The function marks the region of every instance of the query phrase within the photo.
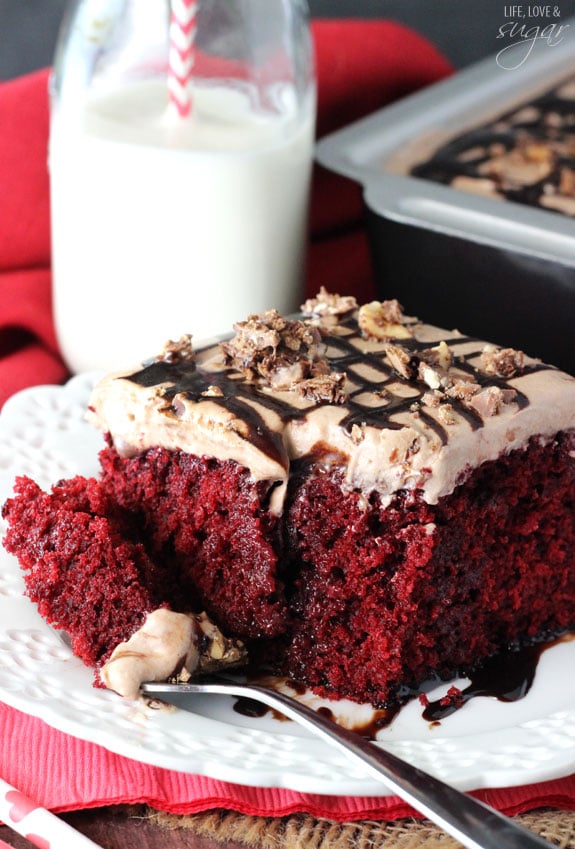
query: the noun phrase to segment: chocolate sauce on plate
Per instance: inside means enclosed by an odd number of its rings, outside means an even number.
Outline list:
[[[532,685],[540,657],[546,650],[567,639],[575,639],[575,634],[568,634],[551,641],[529,645],[519,649],[504,651],[487,660],[467,676],[471,683],[461,691],[453,686],[446,696],[429,703],[425,707],[422,714],[423,718],[431,722],[438,723],[462,707],[473,698],[479,696],[493,697],[504,703],[514,702],[526,696]]]
[[[410,692],[410,698],[419,697],[424,707],[421,716],[427,722],[437,725],[477,696],[492,697],[505,704],[523,699],[531,689],[540,657],[545,651],[561,642],[575,639],[575,633],[568,633],[551,640],[501,652],[487,660],[466,677],[471,682],[462,691],[453,686],[448,689],[446,695],[430,703],[419,690]],[[385,709],[375,709],[368,719],[351,726],[351,730],[370,740],[376,740],[379,730],[389,726],[401,709],[400,705]],[[234,711],[241,715],[252,718],[258,718],[268,715],[283,721],[290,721],[277,711],[255,700],[243,697],[234,702]],[[297,682],[278,679],[278,683],[286,683],[300,696],[306,688]],[[317,711],[337,722],[336,713],[325,705]],[[273,683],[273,678],[268,678],[266,683]]]

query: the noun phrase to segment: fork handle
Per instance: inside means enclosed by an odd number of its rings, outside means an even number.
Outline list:
[[[552,849],[551,844],[471,796],[456,789],[374,744],[352,731],[341,727],[330,719],[283,693],[255,683],[245,684],[223,678],[218,682],[206,680],[184,684],[143,684],[142,691],[147,695],[156,694],[161,697],[171,693],[209,693],[230,695],[258,700],[296,721],[359,762],[377,779],[383,782],[395,793],[469,849]]]
[[[273,698],[275,702],[274,707],[314,731],[324,739],[352,756],[395,793],[469,849],[552,849],[551,844],[474,798],[456,789],[353,732],[338,725],[330,719],[303,705],[288,696],[257,685],[250,685],[245,694],[254,699],[258,693],[267,702]]]

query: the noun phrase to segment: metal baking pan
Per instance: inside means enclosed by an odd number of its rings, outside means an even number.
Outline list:
[[[315,157],[321,165],[362,184],[375,278],[380,298],[397,296],[406,310],[429,321],[514,347],[575,373],[575,218],[540,208],[472,194],[407,174],[406,161],[421,159],[421,152],[522,105],[575,74],[575,18],[566,23],[562,42],[553,46],[543,39],[534,42],[527,57],[525,42],[505,51],[506,70],[500,66],[495,55],[319,141]]]

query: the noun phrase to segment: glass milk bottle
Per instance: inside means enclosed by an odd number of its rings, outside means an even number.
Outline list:
[[[78,0],[69,7],[62,27],[51,82],[51,122],[49,164],[51,181],[54,315],[62,354],[73,372],[129,367],[160,352],[167,341],[191,332],[196,344],[202,339],[231,331],[234,322],[273,306],[284,314],[297,309],[301,301],[315,113],[313,53],[305,4],[297,0]]]

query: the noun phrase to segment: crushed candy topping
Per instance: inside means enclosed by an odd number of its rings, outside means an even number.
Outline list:
[[[163,362],[173,364],[183,363],[184,362],[189,363],[195,361],[195,354],[192,343],[192,336],[189,334],[185,334],[177,341],[170,340],[165,344],[163,349],[157,357],[155,358],[157,362]]]
[[[445,394],[450,398],[462,401],[464,403],[469,403],[474,396],[480,391],[480,385],[473,380],[455,379],[445,387]]]
[[[442,410],[441,419],[447,424],[453,424],[455,420],[449,400],[458,401],[484,418],[490,417],[499,413],[503,405],[512,402],[516,397],[516,391],[510,388],[504,389],[497,386],[483,386],[469,375],[462,374],[452,370],[453,356],[449,347],[443,340],[438,346],[418,352],[412,352],[399,344],[387,342],[384,349],[386,356],[393,370],[401,377],[411,382],[421,381],[431,390],[422,395],[422,402],[432,409]],[[485,373],[506,378],[513,376],[519,369],[523,369],[523,354],[512,349],[500,350],[487,345],[483,352],[481,362]]]
[[[505,385],[505,381],[523,372],[526,367],[523,352],[486,343],[474,364],[454,355],[454,349],[445,340],[429,345],[419,345],[415,334],[420,321],[416,318],[404,316],[403,308],[397,300],[373,301],[358,308],[356,298],[332,294],[322,286],[317,297],[306,301],[300,309],[310,316],[302,321],[286,318],[273,308],[234,324],[235,336],[220,344],[225,365],[243,375],[246,380],[266,390],[293,393],[313,404],[367,404],[370,411],[393,402],[393,396],[383,385],[370,387],[370,401],[362,399],[365,389],[353,368],[349,375],[342,369],[342,357],[332,355],[340,349],[334,338],[343,335],[347,341],[351,327],[356,326],[364,339],[380,341],[382,345],[367,347],[372,356],[381,356],[382,350],[392,375],[419,387],[419,397],[410,408],[415,416],[428,415],[433,409],[436,421],[453,426],[458,420],[456,410],[463,414],[462,406],[475,416],[485,419],[500,413],[504,406],[518,400],[518,392],[513,388]],[[175,364],[186,361],[196,362],[190,335],[168,343],[157,360]],[[216,399],[223,397],[223,390],[214,382],[201,390],[201,397]],[[172,400],[170,409],[176,415],[180,414],[177,397]],[[362,431],[356,431],[353,439],[362,439]],[[350,343],[341,341],[341,351]]]
[[[344,390],[344,386],[346,379],[345,373],[340,373],[332,372],[332,373],[309,378],[300,382],[295,387],[298,393],[307,399],[318,403],[324,401],[333,404],[341,404],[345,402],[347,398],[347,394]]]
[[[442,403],[438,408],[438,417],[441,422],[446,425],[449,426],[455,425],[457,421],[452,405],[448,403]]]
[[[480,367],[485,374],[500,377],[506,379],[516,376],[522,373],[524,369],[524,356],[523,352],[510,348],[501,348],[491,345],[486,345],[482,352],[480,362]]]
[[[504,390],[496,386],[491,386],[482,389],[469,399],[469,406],[476,410],[482,417],[490,417],[499,413],[502,405],[506,402]]]
[[[397,374],[407,380],[413,380],[417,376],[418,362],[409,351],[397,344],[387,343],[384,350],[390,364]]]
[[[307,300],[300,307],[302,314],[310,316],[336,316],[345,315],[357,309],[358,305],[355,296],[342,296],[341,295],[329,293],[323,285],[316,297]]]
[[[325,356],[326,347],[317,328],[303,321],[287,319],[279,314],[277,310],[269,310],[261,314],[249,316],[247,320],[233,325],[237,335],[229,341],[221,343],[226,363],[241,371],[248,380],[260,382],[276,390],[297,391],[305,396],[320,400],[339,399],[334,403],[341,403],[345,398],[341,388],[346,375],[331,375],[329,364]]]
[[[206,390],[200,394],[204,397],[223,397],[223,392],[220,387],[214,385],[210,385]]]

